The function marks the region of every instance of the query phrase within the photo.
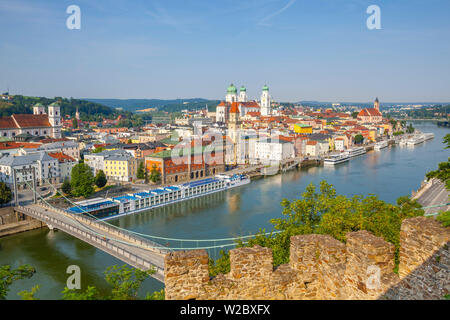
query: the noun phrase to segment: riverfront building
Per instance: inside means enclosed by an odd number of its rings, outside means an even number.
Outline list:
[[[358,115],[357,114],[357,119],[362,123],[379,123],[383,121],[382,115],[380,111],[379,110],[379,101],[377,97],[374,103],[374,108],[366,108],[360,111]]]
[[[33,176],[32,171],[34,167],[37,186],[41,186],[47,184],[54,184],[60,182],[60,174],[58,160],[50,156],[45,152],[41,151],[21,156],[5,156],[0,159],[0,181],[5,182],[11,189],[14,181],[13,178],[13,170],[16,169],[16,177],[19,189],[27,189],[29,188],[27,184],[31,184],[33,180]],[[25,172],[21,169],[32,169]]]
[[[145,165],[148,173],[155,169],[159,171],[161,175],[161,180],[163,184],[174,183],[216,175],[221,172],[225,171],[223,146],[219,146],[215,148],[207,146],[201,146],[192,148],[188,147],[177,150],[167,150],[147,156],[145,158]]]

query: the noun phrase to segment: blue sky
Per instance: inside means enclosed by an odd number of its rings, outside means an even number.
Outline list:
[[[0,90],[4,92],[8,86],[13,94],[97,98],[182,98],[197,97],[222,99],[231,81],[237,86],[244,84],[251,99],[259,97],[263,85],[267,83],[274,98],[279,101],[317,100],[324,101],[372,101],[377,95],[382,101],[397,102],[422,101],[448,102],[450,98],[450,0],[369,0],[221,0],[134,0],[0,0]],[[67,30],[66,25],[66,8],[73,3],[81,8],[81,30]],[[381,30],[367,30],[367,7],[373,3],[381,7]]]

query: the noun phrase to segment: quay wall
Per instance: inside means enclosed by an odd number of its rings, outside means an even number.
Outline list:
[[[450,255],[449,250],[450,228],[444,228],[433,218],[417,217],[404,220],[401,227],[401,239],[399,274],[394,273],[394,245],[366,231],[351,232],[347,234],[347,242],[343,243],[327,235],[301,235],[291,237],[289,263],[273,268],[272,249],[259,247],[230,249],[230,272],[211,278],[208,272],[208,255],[205,250],[184,251],[167,254],[165,258],[165,293],[168,300],[196,299],[203,300],[240,299],[262,300],[269,299],[295,300],[336,299],[443,299],[450,291]]]
[[[46,227],[46,224],[39,221],[21,213],[15,211],[13,207],[6,207],[4,208],[0,208],[0,238],[6,236],[10,235],[40,228]]]

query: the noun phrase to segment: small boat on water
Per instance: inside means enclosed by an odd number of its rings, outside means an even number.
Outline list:
[[[423,136],[425,141],[428,140],[433,139],[435,137],[434,133],[424,133]]]
[[[402,146],[406,146],[407,144],[407,139],[402,139],[399,141],[399,145]]]
[[[384,148],[388,147],[388,142],[386,141],[379,141],[381,142],[377,142],[374,147],[374,150],[380,150]]]
[[[352,148],[347,150],[347,151],[350,158],[361,155],[366,153],[366,149],[363,147],[356,147]]]
[[[341,152],[343,153],[336,154],[332,154],[328,157],[324,159],[324,165],[336,165],[345,162],[349,161],[350,158],[348,152]]]
[[[425,140],[424,136],[422,135],[416,135],[407,140],[407,144],[408,146],[412,146],[417,145],[424,142]]]

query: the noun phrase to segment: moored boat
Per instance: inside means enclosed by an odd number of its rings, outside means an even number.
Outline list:
[[[407,140],[407,144],[408,146],[412,146],[417,145],[424,142],[425,140],[425,139],[423,135],[416,135]]]
[[[381,142],[377,142],[374,147],[374,150],[380,150],[384,148],[388,147],[388,142],[386,141],[379,141]]]
[[[366,149],[363,147],[356,147],[352,148],[347,150],[347,151],[350,158],[361,155],[366,153]]]
[[[336,154],[332,154],[328,156],[328,157],[324,159],[324,165],[336,165],[345,162],[349,161],[350,156],[349,158],[348,152],[341,152],[343,153]]]
[[[82,214],[92,216],[101,220],[107,220],[116,218],[126,215],[148,210],[159,207],[178,202],[237,187],[250,183],[250,178],[246,175],[227,175],[223,174],[214,177],[186,183],[178,185],[168,186],[121,196],[104,199],[100,198],[93,199],[88,202],[83,202],[75,203],[75,206],[67,209],[67,212],[74,214]]]

